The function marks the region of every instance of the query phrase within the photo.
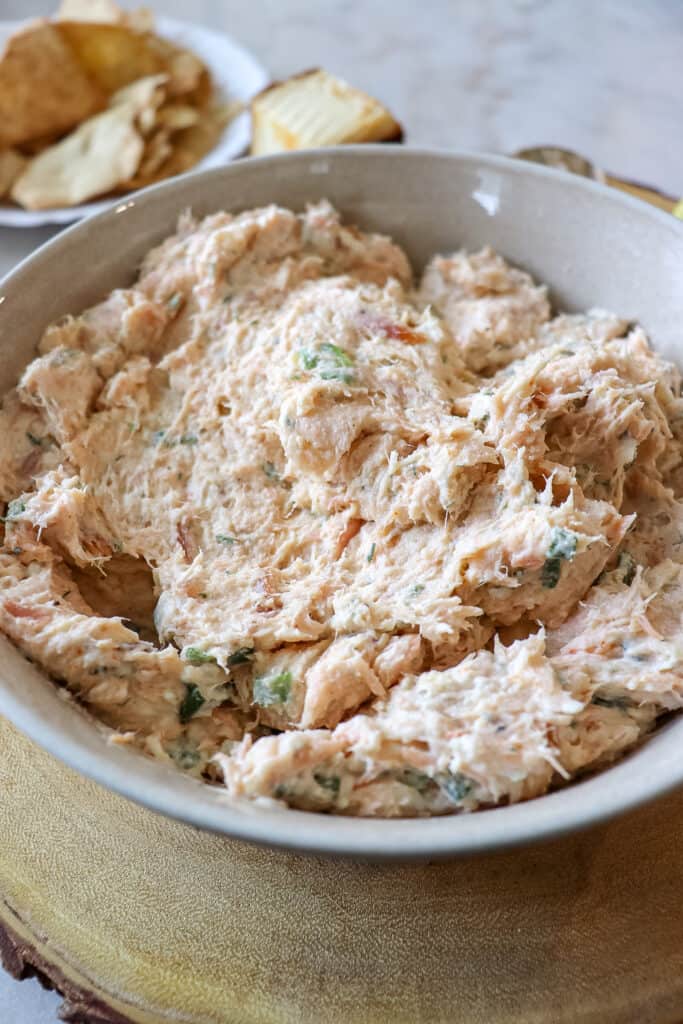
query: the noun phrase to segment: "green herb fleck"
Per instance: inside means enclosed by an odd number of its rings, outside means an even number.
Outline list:
[[[160,429],[153,432],[151,436],[152,438],[152,442],[157,445],[161,444],[165,438],[166,432],[164,429]],[[134,424],[129,424],[130,428],[134,430]]]
[[[299,359],[303,368],[309,371],[316,369],[323,380],[338,380],[348,384],[353,381],[353,373],[351,369],[354,365],[353,359],[346,351],[331,343],[326,342],[318,346],[317,350],[303,349],[299,350]]]
[[[281,477],[277,469],[273,463],[269,461],[263,464],[262,467],[263,471],[268,479],[274,482],[281,483]]]
[[[299,359],[304,369],[311,370],[317,366],[319,356],[307,349],[302,349],[299,353]]]
[[[176,314],[181,308],[185,300],[181,292],[174,292],[166,301],[166,309],[172,314]]]
[[[198,750],[182,746],[177,746],[169,751],[170,755],[179,768],[183,770],[190,770],[196,766],[200,760],[200,755]]]
[[[541,581],[544,588],[553,589],[557,586],[560,578],[562,561],[572,559],[577,550],[577,534],[563,528],[556,528],[552,530],[550,546],[547,553],[547,557],[541,572]]]
[[[409,588],[407,593],[408,599],[412,599],[422,593],[425,589],[425,585],[420,583],[416,583]]]
[[[349,354],[334,344],[326,342],[319,346],[319,352],[332,360],[336,361],[336,364],[340,366],[352,367],[354,365],[353,360]]]
[[[194,715],[198,712],[205,702],[205,699],[196,684],[185,683],[186,692],[179,709],[179,719],[182,724],[187,724]]]
[[[216,658],[212,655],[194,646],[189,646],[183,653],[184,659],[193,665],[201,665],[211,663],[216,663]]]
[[[341,381],[343,383],[350,384],[353,380],[353,373],[347,369],[341,368],[335,368],[328,370],[321,370],[320,375],[321,379],[326,381],[335,380]]]
[[[625,551],[620,553],[617,566],[617,571],[621,573],[621,581],[625,586],[630,586],[635,577],[637,569],[637,565],[634,559],[629,552]]]
[[[254,647],[240,647],[228,656],[226,664],[230,667],[242,664],[248,663],[254,654]]]
[[[237,538],[228,535],[222,534],[216,534],[216,541],[227,546],[230,546],[236,543],[238,543]]]
[[[272,676],[257,676],[254,681],[253,690],[253,701],[260,706],[267,706],[286,703],[290,696],[292,681],[291,671],[286,671]]]
[[[193,445],[197,443],[198,439],[196,435],[187,433],[180,436],[180,444],[185,445]]]
[[[460,772],[454,772],[456,773],[440,776],[438,780],[440,788],[450,800],[456,803],[460,802],[467,798],[472,792],[474,788],[474,784],[472,780]]]
[[[592,698],[591,703],[594,705],[610,708],[617,708],[621,710],[625,710],[631,706],[631,702],[628,698],[623,696],[609,697],[602,696],[598,694],[594,694]]]
[[[18,518],[26,509],[25,503],[20,499],[13,499],[8,503],[5,517],[4,517],[3,521],[9,521]]]
[[[394,777],[398,782],[415,789],[422,794],[428,791],[433,785],[433,780],[429,775],[412,768],[405,768],[395,773]]]
[[[375,555],[376,549],[376,544],[373,542],[370,548],[369,553],[367,557],[367,562],[370,563],[373,561]]]
[[[313,780],[323,789],[328,791],[335,797],[339,794],[340,788],[340,778],[336,775],[331,775],[329,776],[319,772],[313,772]]]
[[[26,436],[30,443],[35,446],[42,447],[43,439],[38,437],[29,431],[27,431]]]

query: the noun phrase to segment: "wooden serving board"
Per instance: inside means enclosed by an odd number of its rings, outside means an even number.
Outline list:
[[[563,1024],[679,1024],[683,1019],[683,790],[606,826],[533,848],[439,864],[377,865],[306,858],[228,840],[161,818],[78,776],[38,748],[0,718],[0,915],[5,966],[18,976],[34,967],[65,995],[63,1018],[75,1024],[397,1024]]]

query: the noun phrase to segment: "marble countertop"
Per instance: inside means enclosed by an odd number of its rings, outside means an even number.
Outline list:
[[[683,61],[683,5],[677,0],[601,0],[477,0],[433,0],[418,7],[412,0],[335,0],[263,0],[249,5],[230,0],[193,0],[192,19],[228,33],[253,51],[277,78],[320,64],[384,100],[404,125],[407,143],[506,152],[537,144],[559,144],[582,153],[607,170],[683,196]],[[33,982],[15,983],[0,972],[1,1024],[55,1024],[58,1000]],[[55,229],[0,230],[0,276],[53,233]],[[0,18],[8,19],[47,14],[57,5],[40,0],[0,0]],[[174,17],[188,18],[186,0],[155,0],[155,10]]]

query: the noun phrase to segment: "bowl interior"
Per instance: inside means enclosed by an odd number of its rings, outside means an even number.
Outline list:
[[[365,228],[384,231],[403,245],[418,271],[432,254],[488,244],[550,286],[555,307],[571,311],[602,307],[643,323],[658,350],[671,360],[683,357],[683,228],[671,217],[587,180],[502,158],[365,145],[241,161],[221,169],[180,178],[141,193],[59,235],[22,264],[0,284],[0,394],[13,385],[32,354],[43,327],[64,313],[79,311],[132,280],[146,250],[173,231],[179,214],[189,208],[198,216],[220,209],[238,210],[274,202],[299,210],[314,199],[329,198],[345,217]],[[143,756],[106,744],[99,730],[6,641],[0,637],[0,711],[47,750],[98,781],[156,810],[205,828],[248,839],[318,853],[373,857],[436,857],[500,847],[560,833],[608,817],[683,782],[683,718],[669,721],[642,747],[607,771],[529,803],[449,818],[400,821],[350,819],[233,803],[223,791],[207,787]]]

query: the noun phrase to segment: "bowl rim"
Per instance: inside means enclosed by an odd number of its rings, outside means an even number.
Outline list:
[[[46,706],[34,706],[6,688],[0,672],[0,712],[33,741],[74,770],[126,798],[173,819],[230,838],[308,854],[370,860],[433,860],[490,852],[559,837],[608,820],[662,796],[683,783],[683,758],[670,765],[670,774],[651,777],[646,764],[635,782],[628,774],[628,786],[620,786],[620,769],[642,755],[643,746],[595,776],[529,801],[470,814],[418,819],[365,819],[261,806],[257,803],[231,800],[223,790],[208,786],[144,757],[133,759],[128,752],[116,750],[98,737],[90,715],[80,715],[97,742],[86,742],[77,728],[72,736],[54,726]],[[464,150],[363,144],[286,153],[238,160],[224,167],[189,173],[147,188],[71,226],[37,248],[0,280],[0,304],[6,289],[21,288],[23,275],[37,263],[49,261],[74,239],[162,193],[185,195],[189,203],[192,190],[200,194],[205,180],[238,178],[255,165],[350,160],[365,157],[395,162],[428,159],[501,170],[507,175],[543,180],[560,178],[569,192],[598,194],[602,200],[645,217],[683,241],[683,224],[673,216],[599,182],[508,157]],[[590,801],[594,780],[609,777],[609,799]]]

